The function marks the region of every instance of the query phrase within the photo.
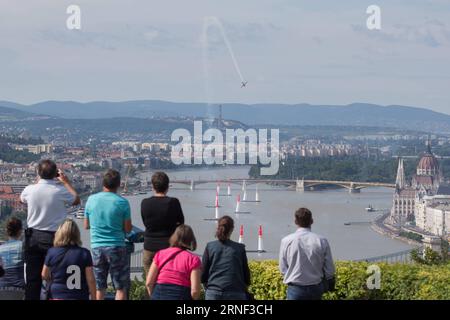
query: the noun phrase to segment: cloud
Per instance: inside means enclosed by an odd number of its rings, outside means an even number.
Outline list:
[[[65,46],[95,47],[107,50],[115,50],[120,48],[157,49],[180,47],[184,46],[184,40],[166,30],[150,26],[132,26],[128,24],[121,28],[104,28],[108,30],[104,32],[98,31],[73,30],[57,29],[52,29],[42,30],[38,32],[38,37],[42,40],[58,43]]]
[[[224,32],[228,38],[233,43],[237,43],[241,42],[248,43],[257,43],[269,40],[273,37],[275,33],[281,30],[281,28],[272,23],[255,22],[243,23],[232,23],[225,21],[219,21],[219,24],[221,24]],[[208,44],[213,47],[223,45],[223,40],[220,28],[220,26],[213,22],[211,22],[207,30]],[[210,20],[214,21],[215,17]]]
[[[384,29],[374,31],[368,30],[365,26],[357,25],[351,25],[352,30],[356,33],[371,38],[386,42],[397,43],[414,43],[423,45],[429,47],[438,47],[450,45],[450,28],[443,22],[436,20],[427,20],[424,24],[420,25],[396,24],[394,25],[385,32]]]

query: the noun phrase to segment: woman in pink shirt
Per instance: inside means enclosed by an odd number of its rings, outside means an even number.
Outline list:
[[[146,280],[146,285],[149,295],[152,300],[196,300],[200,298],[201,259],[197,256],[187,250],[195,251],[197,246],[196,239],[191,227],[183,224],[177,227],[169,241],[171,247],[158,251],[155,255]]]

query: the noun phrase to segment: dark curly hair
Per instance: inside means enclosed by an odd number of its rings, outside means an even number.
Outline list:
[[[9,237],[15,237],[19,236],[20,232],[21,232],[23,227],[22,222],[21,220],[15,217],[12,217],[8,219],[6,226],[6,232]]]

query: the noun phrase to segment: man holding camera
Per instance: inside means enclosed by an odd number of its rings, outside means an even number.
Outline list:
[[[59,225],[63,222],[67,215],[66,204],[72,205],[76,205],[80,204],[80,198],[68,179],[61,170],[58,170],[56,164],[51,160],[42,160],[39,164],[37,169],[39,178],[37,183],[26,187],[23,191],[20,197],[21,201],[28,205],[27,224],[27,228],[25,232],[24,254],[26,279],[25,300],[39,300],[42,284],[41,273],[46,255],[49,248],[53,246],[54,235]]]

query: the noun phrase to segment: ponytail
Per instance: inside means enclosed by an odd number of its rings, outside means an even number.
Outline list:
[[[219,241],[223,242],[229,239],[230,236],[234,228],[234,223],[233,219],[229,216],[224,216],[218,220],[218,224],[216,233],[216,237]]]

